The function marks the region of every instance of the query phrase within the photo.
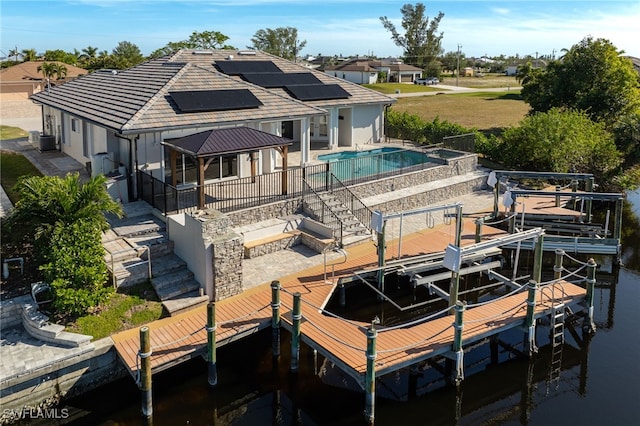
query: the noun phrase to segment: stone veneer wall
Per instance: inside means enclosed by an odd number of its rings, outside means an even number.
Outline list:
[[[296,197],[291,199],[282,201],[234,212],[227,213],[227,215],[236,227],[252,224],[266,220],[289,215],[297,213],[300,209],[301,205],[301,197]]]
[[[480,176],[476,179],[470,180],[424,192],[368,206],[373,210],[379,210],[386,213],[395,213],[403,211],[416,209],[424,206],[441,202],[445,200],[482,190],[486,188],[486,176]]]
[[[233,224],[230,217],[216,210],[207,210],[199,217],[202,222],[203,235],[205,242],[211,244],[212,256],[214,300],[218,301],[242,292],[242,260],[244,256],[244,237],[232,231]]]
[[[351,186],[350,189],[357,197],[362,199],[422,184],[465,174],[475,171],[477,167],[477,154],[470,154],[456,158],[447,160],[447,164],[437,166],[403,175],[389,177],[372,182],[368,182]]]

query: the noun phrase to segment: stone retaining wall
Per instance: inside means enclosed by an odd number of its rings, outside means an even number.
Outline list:
[[[420,193],[369,206],[373,210],[379,210],[388,213],[395,213],[403,211],[416,209],[428,205],[439,203],[446,200],[485,189],[486,185],[486,176],[479,176],[478,178],[466,181]]]

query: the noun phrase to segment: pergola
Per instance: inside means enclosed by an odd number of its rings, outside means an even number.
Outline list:
[[[204,208],[205,202],[205,172],[207,160],[211,158],[227,154],[237,154],[249,152],[251,161],[251,177],[254,182],[257,173],[256,166],[258,159],[257,154],[261,149],[272,148],[276,149],[282,156],[282,175],[281,188],[283,196],[287,194],[287,163],[288,147],[293,144],[294,140],[246,127],[235,127],[231,128],[214,129],[179,138],[166,140],[162,143],[170,149],[170,164],[173,187],[177,186],[177,159],[180,154],[188,155],[194,158],[198,166],[197,180],[198,208]]]

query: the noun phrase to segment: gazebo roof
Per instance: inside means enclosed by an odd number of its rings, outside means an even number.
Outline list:
[[[265,148],[289,145],[294,144],[292,139],[271,134],[258,130],[246,127],[234,127],[232,128],[215,129],[197,133],[185,137],[166,140],[163,144],[171,147],[179,151],[198,157],[205,157],[216,155],[253,151]]]

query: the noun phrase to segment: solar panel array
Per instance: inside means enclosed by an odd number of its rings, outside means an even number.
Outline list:
[[[217,61],[214,65],[224,74],[241,77],[248,82],[266,88],[283,88],[293,97],[302,101],[345,99],[352,96],[338,84],[324,84],[312,72],[285,73],[271,61],[257,60],[228,60],[226,61]]]
[[[270,61],[255,60],[257,61],[233,60],[229,60],[227,61],[217,61],[214,65],[223,73],[229,75],[241,75],[245,73],[282,73],[282,70],[276,66],[277,65]]]
[[[263,105],[251,91],[247,89],[235,89],[233,90],[215,90],[193,91],[182,91],[170,92],[171,97],[178,107],[179,110],[184,113],[235,110],[257,108],[261,105]]]
[[[351,95],[340,86],[336,84],[322,84],[320,85],[288,85],[284,87],[286,91],[295,98],[301,101],[328,100],[335,99],[347,99]]]

